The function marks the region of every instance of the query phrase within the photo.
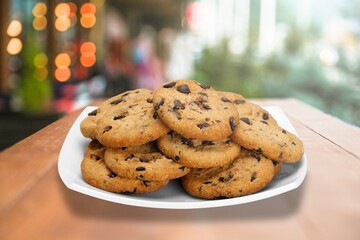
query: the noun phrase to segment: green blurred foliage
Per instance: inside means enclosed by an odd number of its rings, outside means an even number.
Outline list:
[[[227,40],[222,41],[219,45],[204,49],[201,57],[195,64],[193,78],[201,82],[212,85],[215,89],[235,92],[239,93],[248,98],[278,98],[293,97],[316,107],[326,112],[336,116],[350,123],[360,126],[360,100],[359,91],[348,82],[349,76],[360,73],[360,65],[354,70],[348,70],[346,60],[340,58],[338,64],[330,69],[322,64],[316,54],[308,56],[302,52],[303,48],[304,38],[301,32],[294,30],[286,40],[285,43],[284,51],[276,53],[265,58],[257,56],[255,47],[251,46],[241,55],[232,55],[229,49]],[[332,81],[328,76],[328,71],[337,71],[340,77],[340,81]]]

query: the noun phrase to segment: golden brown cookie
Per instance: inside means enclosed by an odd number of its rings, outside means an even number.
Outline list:
[[[193,168],[205,168],[216,167],[224,165],[229,162],[233,160],[239,155],[241,147],[237,144],[233,142],[229,139],[220,140],[218,141],[200,140],[191,139],[183,137],[173,131],[172,131],[157,140],[157,145],[161,152],[173,159],[177,162],[188,167]]]
[[[200,198],[209,199],[232,198],[251,194],[259,191],[268,185],[273,178],[274,174],[274,167],[272,161],[260,154],[251,152],[247,153],[243,150],[245,153],[240,154],[240,156],[233,161],[221,167],[202,169],[194,169],[187,175],[182,178],[182,185],[186,192],[193,196]]]
[[[165,84],[154,91],[153,105],[159,117],[168,127],[186,138],[190,138],[202,140],[208,140],[212,141],[221,140],[228,137],[234,130],[239,121],[238,117],[238,113],[234,105],[230,102],[221,100],[223,96],[212,88],[198,83],[192,80],[177,80]]]
[[[97,188],[112,192],[119,193],[141,193],[152,192],[158,190],[167,185],[168,180],[160,181],[151,181],[145,180],[131,179],[125,178],[118,176],[107,168],[104,162],[104,157],[105,147],[100,144],[96,141],[92,141],[88,146],[81,164],[81,171],[84,181],[89,184]]]
[[[123,97],[114,100],[102,108],[105,113],[99,117],[96,125],[95,134],[97,140],[102,144],[108,147],[118,148],[119,147],[138,146],[154,140],[166,134],[169,130],[158,117],[156,112],[154,110],[152,102],[153,95],[151,91],[143,89],[144,90],[138,90],[140,93],[125,100]]]
[[[179,178],[189,173],[190,169],[174,161],[170,158],[168,158],[163,154],[157,150],[153,143],[148,143],[139,147],[119,148],[108,148],[105,153],[105,163],[107,167],[120,176],[130,178],[146,180],[163,180]]]

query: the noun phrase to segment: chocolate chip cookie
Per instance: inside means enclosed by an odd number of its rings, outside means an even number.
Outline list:
[[[159,117],[168,127],[186,138],[190,138],[202,140],[208,140],[212,141],[225,139],[233,132],[239,120],[238,113],[234,105],[230,102],[224,100],[222,95],[209,86],[203,85],[191,80],[177,80],[165,84],[154,91],[153,104],[155,110]]]
[[[121,177],[109,170],[106,166],[104,162],[104,157],[105,147],[100,144],[96,141],[92,141],[88,146],[81,164],[81,171],[84,181],[89,184],[97,188],[112,192],[119,193],[141,193],[152,192],[158,190],[167,185],[168,180],[158,181],[153,181],[134,179],[130,179]]]
[[[159,149],[167,156],[171,158],[175,161],[181,164],[191,168],[203,168],[216,167],[224,165],[229,162],[233,160],[239,155],[241,147],[229,139],[225,139],[216,141],[202,140],[197,140],[184,137],[178,134],[171,130],[168,134],[160,138],[156,141]]]
[[[166,134],[170,130],[159,118],[153,107],[153,101],[152,103],[153,96],[152,92],[144,89],[141,94],[133,95],[132,97],[125,99],[121,97],[112,101],[104,107],[105,112],[97,121],[95,133],[96,139],[102,144],[106,146],[116,148],[120,147],[137,146],[141,145],[154,140]]]
[[[108,148],[105,153],[105,163],[107,167],[120,176],[130,178],[145,180],[163,180],[179,178],[189,173],[190,169],[178,163],[167,157],[152,146],[152,143],[148,143],[140,147],[118,148]]]
[[[186,192],[195,197],[207,199],[217,199],[238,197],[258,192],[266,186],[273,179],[274,173],[274,167],[272,161],[260,154],[254,153],[249,151],[243,150],[239,157],[238,157],[233,161],[223,166],[215,168],[198,169],[194,169],[187,175],[182,178],[182,185]]]

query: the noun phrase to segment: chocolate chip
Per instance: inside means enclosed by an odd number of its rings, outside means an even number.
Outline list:
[[[254,174],[253,172],[250,180],[252,183],[257,177],[257,175],[255,171]]]
[[[128,114],[127,110],[126,112],[124,112],[119,115],[114,117],[113,120],[119,120],[125,118]]]
[[[269,114],[268,113],[264,113],[262,117],[264,121],[265,120],[268,120],[269,118]]]
[[[200,84],[199,86],[204,89],[210,89],[211,86],[206,84]]]
[[[236,99],[238,100],[234,100],[233,103],[237,105],[242,104],[243,104],[247,101],[240,99]]]
[[[90,158],[95,158],[96,162],[97,161],[101,159],[101,157],[95,154],[90,154]]]
[[[211,181],[207,181],[202,184],[208,185],[206,184],[211,184],[213,182]]]
[[[256,155],[251,156],[254,158],[259,162],[261,160],[260,156]]]
[[[128,156],[125,158],[125,161],[127,161],[133,158],[134,158],[134,154],[132,154]]]
[[[144,180],[143,183],[146,187],[150,186],[151,185],[151,181]]]
[[[153,119],[158,119],[158,113],[155,111],[153,114]]]
[[[162,86],[165,88],[171,88],[175,86],[176,84],[176,82],[170,82]]]
[[[116,100],[115,100],[109,103],[112,105],[116,105],[120,103],[121,102],[123,102],[123,99],[121,98]]]
[[[150,160],[149,159],[144,157],[141,157],[139,158],[140,162],[150,162]]]
[[[141,166],[139,167],[138,168],[137,166],[136,171],[144,171],[147,169],[145,167]]]
[[[179,156],[175,156],[174,159],[177,163],[180,159],[180,157]]]
[[[175,101],[174,99],[174,105],[173,110],[185,109],[185,105],[182,103],[181,102],[181,101],[176,99]]]
[[[108,175],[110,178],[114,178],[118,175],[112,172]]]
[[[97,114],[97,109],[94,110],[89,113],[88,112],[88,116],[96,116]]]
[[[204,140],[206,141],[202,141],[202,145],[206,145],[209,146],[214,145],[216,144],[212,141],[210,141]]]
[[[225,97],[221,97],[221,101],[226,102],[232,102],[227,98]]]
[[[143,179],[145,177],[141,174],[137,176],[137,179]]]
[[[190,92],[190,90],[187,84],[184,84],[180,85],[178,88],[177,86],[177,91],[184,94],[189,94]]]
[[[183,137],[181,137],[181,140],[182,144],[189,145],[187,146],[193,147],[194,145],[193,146],[193,141],[190,139]]]
[[[197,127],[201,129],[202,129],[206,128],[210,126],[210,124],[205,122],[206,123],[203,123],[197,124]]]
[[[235,122],[234,117],[230,117],[229,120],[229,124],[232,131],[234,131],[236,127],[235,124],[234,120]]]
[[[273,165],[276,166],[280,163],[279,162],[272,160]]]
[[[153,103],[153,100],[149,98],[147,100],[148,103]]]
[[[259,121],[264,124],[268,125],[268,122],[267,122],[263,120]]]
[[[249,125],[251,125],[249,118],[240,118],[240,120]]]
[[[124,150],[128,147],[121,147],[122,150]]]
[[[282,128],[282,133],[287,134],[287,131],[283,129]]]
[[[218,180],[220,182],[225,182],[225,178],[223,177],[219,177]]]
[[[155,104],[154,109],[156,110],[160,109],[158,108],[164,104],[164,100],[162,97],[161,100],[157,103]]]
[[[112,126],[106,126],[103,131],[103,133],[110,131],[112,128]]]
[[[291,141],[292,145],[296,146],[296,143],[292,141],[292,143]]]
[[[206,104],[202,104],[202,108],[206,110],[211,110],[211,107],[210,106]]]

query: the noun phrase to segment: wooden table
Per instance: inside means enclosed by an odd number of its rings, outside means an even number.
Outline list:
[[[244,239],[360,239],[360,129],[350,125],[294,99],[266,99],[255,101],[263,105],[278,105],[283,109],[296,129],[300,137],[304,141],[308,162],[308,174],[299,188],[284,194],[257,202],[227,207],[191,210],[170,210],[135,207],[112,203],[90,197],[67,189],[60,179],[57,169],[58,156],[66,134],[81,110],[71,113],[0,153],[0,239]]]

